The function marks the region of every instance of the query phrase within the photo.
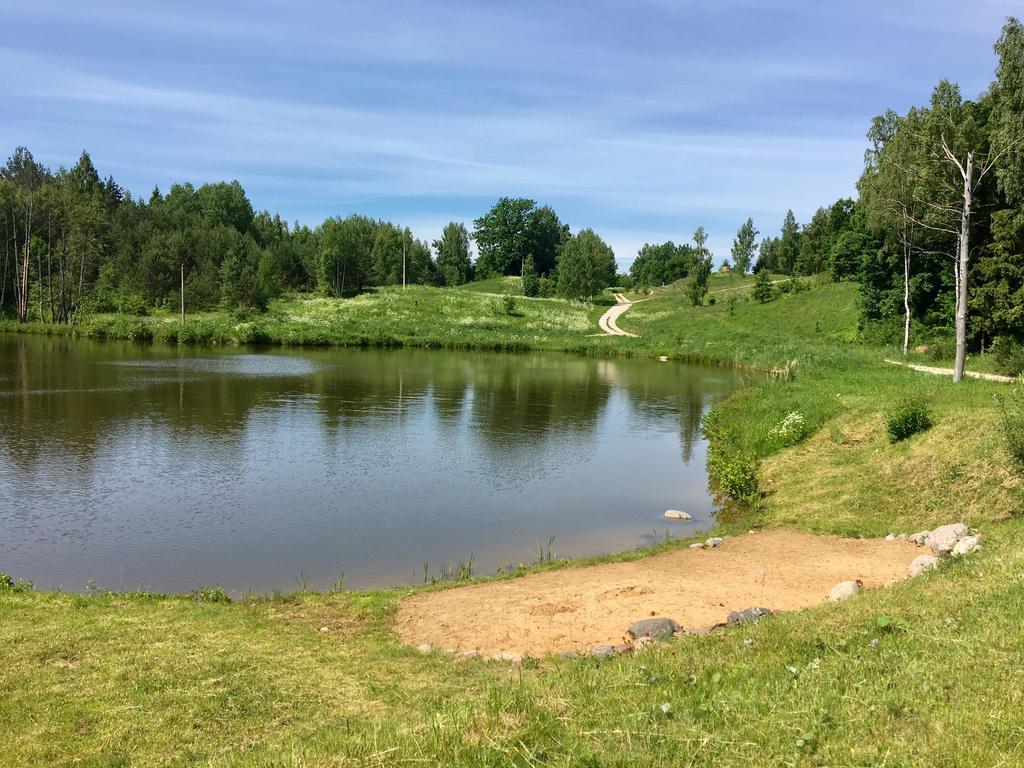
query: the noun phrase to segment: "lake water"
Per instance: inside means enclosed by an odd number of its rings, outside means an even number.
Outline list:
[[[437,575],[447,563],[473,557],[475,574],[492,573],[503,565],[536,561],[538,545],[562,557],[619,551],[709,525],[715,510],[708,492],[700,419],[713,402],[737,388],[737,373],[723,369],[644,361],[589,359],[565,355],[522,355],[412,350],[213,350],[0,335],[0,570],[43,586],[82,591],[90,580],[104,588],[185,591],[204,585],[242,591],[330,587],[344,571],[346,587],[422,582],[424,568]],[[670,523],[661,517],[668,507],[690,511],[692,523]]]

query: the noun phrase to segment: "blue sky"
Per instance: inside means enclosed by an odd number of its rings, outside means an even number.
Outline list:
[[[408,224],[420,238],[433,239],[448,220],[473,221],[501,195],[526,196],[551,205],[574,230],[589,226],[606,238],[626,266],[644,241],[687,240],[697,225],[706,226],[717,257],[727,257],[734,231],[749,214],[763,233],[775,233],[788,206],[805,222],[818,206],[854,193],[872,115],[926,101],[933,85],[943,76],[960,83],[966,96],[976,96],[993,77],[993,45],[1005,16],[1022,11],[1018,2],[804,2],[740,0],[720,2],[407,2],[34,2],[0,0],[0,140],[6,153],[23,143],[46,165],[70,165],[85,147],[102,174],[112,174],[137,196],[178,181],[240,180],[255,206],[313,225],[327,216],[359,212]]]

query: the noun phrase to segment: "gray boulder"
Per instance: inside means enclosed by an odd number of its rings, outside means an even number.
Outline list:
[[[859,593],[863,588],[863,584],[859,579],[840,582],[830,592],[827,599],[832,602],[837,602],[851,597]]]
[[[726,622],[728,626],[748,624],[754,623],[762,619],[773,615],[773,610],[762,607],[751,607],[740,611],[733,611],[728,616]]]
[[[909,540],[919,546],[923,546],[926,542],[930,533],[929,531],[920,531],[909,536]]]
[[[915,577],[919,576],[928,570],[936,568],[939,563],[939,559],[931,555],[920,555],[908,566],[908,577]]]
[[[931,531],[927,539],[927,544],[935,555],[940,557],[944,557],[949,555],[959,540],[968,534],[968,530],[967,526],[961,523],[957,523],[941,526]]]
[[[672,520],[691,520],[692,516],[688,513],[684,511],[674,509],[670,509],[664,512],[664,518]]]
[[[951,552],[951,556],[958,557],[978,551],[980,549],[981,535],[968,535],[958,540]]]
[[[635,640],[646,637],[656,641],[673,636],[680,628],[677,622],[670,618],[663,618],[659,617],[640,620],[633,623],[627,631],[627,635],[631,640]]]

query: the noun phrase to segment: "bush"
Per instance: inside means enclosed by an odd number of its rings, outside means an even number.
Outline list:
[[[721,411],[713,408],[702,421],[702,432],[709,441],[707,456],[707,466],[710,477],[718,484],[718,490],[737,501],[754,505],[760,495],[759,480],[757,470],[757,459],[751,454],[739,448],[737,436],[732,426],[727,423]]]
[[[788,447],[796,444],[804,440],[808,434],[808,430],[804,416],[798,411],[793,411],[786,416],[776,427],[771,430],[772,437],[778,439],[782,446]]]
[[[1002,430],[1007,449],[1011,459],[1019,473],[1024,475],[1024,390],[1017,389],[1008,397],[1000,401],[1002,412]]]
[[[0,592],[26,592],[32,590],[32,583],[20,579],[16,581],[8,574],[0,572]]]
[[[502,300],[502,309],[505,315],[513,316],[516,311],[516,303],[514,298],[510,295],[505,295]]]
[[[890,442],[896,443],[904,440],[931,427],[933,423],[928,405],[922,398],[912,397],[900,401],[886,416],[886,426]]]
[[[936,362],[952,360],[955,356],[956,350],[956,343],[954,338],[948,337],[938,337],[929,342],[927,352],[929,359]]]
[[[1014,376],[1024,375],[1024,344],[1010,337],[998,337],[992,345],[991,352],[995,358],[998,370],[1005,375]]]

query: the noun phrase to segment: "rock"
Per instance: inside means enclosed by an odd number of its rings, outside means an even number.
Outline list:
[[[888,533],[884,538],[885,541],[892,541],[896,540],[896,535],[892,533]]]
[[[633,646],[634,650],[642,650],[652,646],[655,644],[655,640],[648,636],[642,636],[633,641]]]
[[[616,647],[612,645],[601,645],[603,646],[598,646],[592,649],[591,655],[598,658],[610,657],[615,655],[616,651]]]
[[[620,654],[627,653],[631,653],[634,649],[633,645],[630,643],[624,643],[613,646],[615,653]]]
[[[319,632],[322,633],[327,633],[330,631],[328,626],[323,626],[319,628]]]
[[[720,546],[723,542],[723,538],[719,537],[711,537],[704,542],[705,546],[709,548],[714,548]]]
[[[859,580],[843,581],[836,585],[829,594],[827,600],[834,602],[843,600],[853,596],[860,592],[863,588],[863,583]]]
[[[674,619],[658,617],[640,620],[632,623],[627,631],[627,637],[634,640],[646,637],[656,641],[672,636],[680,627]]]
[[[566,651],[568,652],[563,652],[559,654],[560,658],[567,661],[571,660],[575,660],[578,656],[575,652],[571,651]]]
[[[456,654],[456,658],[463,660],[476,659],[480,657],[479,651],[474,650],[469,650]]]
[[[963,537],[956,543],[951,552],[951,556],[958,557],[978,551],[980,548],[981,535],[969,535]]]
[[[417,649],[420,653],[425,654],[430,654],[433,650],[433,646],[430,644],[420,644]]]
[[[739,625],[755,623],[763,618],[774,615],[772,610],[762,607],[751,607],[740,611],[734,611],[729,614],[726,621],[727,626]]]
[[[691,549],[702,549],[705,547],[704,543],[700,542],[696,542],[689,545],[690,550]]]
[[[908,577],[914,577],[918,576],[929,570],[936,568],[939,563],[939,559],[931,555],[920,555],[912,562],[908,568]]]
[[[664,512],[664,518],[672,520],[691,520],[692,516],[688,513],[684,511],[674,509],[670,509]]]
[[[908,541],[908,534],[904,533],[901,533],[896,536],[896,540],[899,541],[903,542]]]
[[[949,555],[958,541],[969,533],[967,526],[961,523],[957,523],[941,526],[935,529],[930,533],[927,539],[927,544],[935,555],[942,557]]]
[[[923,546],[926,542],[930,533],[929,531],[920,531],[913,534],[908,537],[909,540],[919,546]]]
[[[518,653],[507,651],[496,654],[490,658],[494,660],[508,662],[515,666],[522,664],[524,657]]]

